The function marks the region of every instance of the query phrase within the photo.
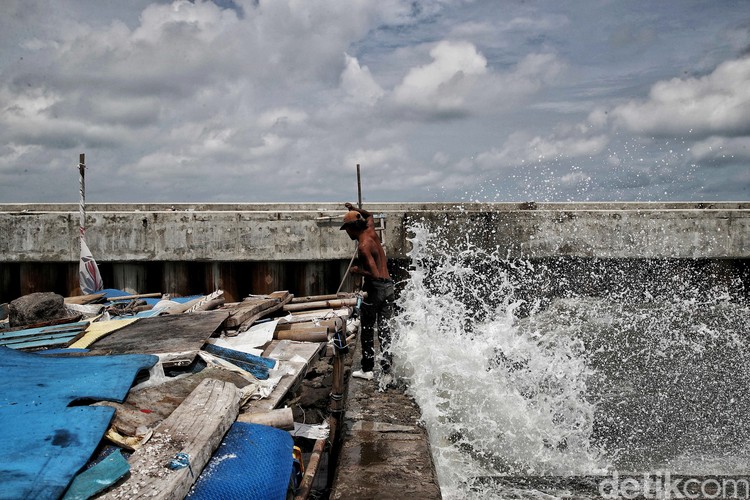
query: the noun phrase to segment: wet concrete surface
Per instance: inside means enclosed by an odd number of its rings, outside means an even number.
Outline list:
[[[330,499],[391,499],[408,497],[414,499],[440,499],[441,495],[433,463],[426,431],[420,424],[420,410],[414,401],[404,393],[404,388],[389,388],[383,392],[378,391],[378,382],[349,378],[341,448]],[[360,369],[357,361],[352,369]]]

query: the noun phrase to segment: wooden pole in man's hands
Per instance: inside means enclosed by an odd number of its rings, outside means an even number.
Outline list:
[[[348,275],[352,265],[357,255],[358,241],[355,241],[355,249],[351,259],[338,288],[336,294],[338,295],[341,291]],[[356,164],[357,179],[358,197],[358,208],[362,209],[362,192],[361,183],[360,164]]]

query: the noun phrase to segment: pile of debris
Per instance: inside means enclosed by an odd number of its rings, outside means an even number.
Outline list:
[[[95,495],[121,499],[143,496],[178,498],[244,497],[251,498],[307,498],[313,491],[327,488],[327,480],[315,477],[322,459],[334,443],[343,406],[344,375],[351,363],[350,345],[356,336],[356,297],[352,294],[296,298],[286,291],[250,296],[238,303],[225,303],[221,290],[204,296],[170,297],[160,293],[132,295],[119,290],[106,290],[98,294],[66,298],[50,293],[34,293],[0,306],[0,363],[8,380],[0,388],[0,418],[7,424],[0,442],[0,472],[3,497],[89,498]]]

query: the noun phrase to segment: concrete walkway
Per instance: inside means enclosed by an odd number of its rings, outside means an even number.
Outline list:
[[[331,499],[437,499],[441,497],[430,450],[426,431],[419,425],[420,411],[415,402],[400,389],[389,389],[383,393],[378,391],[377,382],[350,378],[347,390],[347,398],[342,438],[342,445],[331,495]],[[353,370],[359,369],[359,353],[355,352]]]

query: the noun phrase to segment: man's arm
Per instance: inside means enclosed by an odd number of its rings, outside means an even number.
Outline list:
[[[373,216],[372,215],[372,214],[366,210],[362,208],[355,207],[355,206],[348,202],[344,204],[346,208],[351,211],[355,211],[361,214],[363,218],[367,219]]]
[[[349,210],[358,212],[365,219],[368,228],[374,229],[375,226],[373,214],[366,210],[362,208],[355,207],[355,206],[348,202],[344,206]]]

